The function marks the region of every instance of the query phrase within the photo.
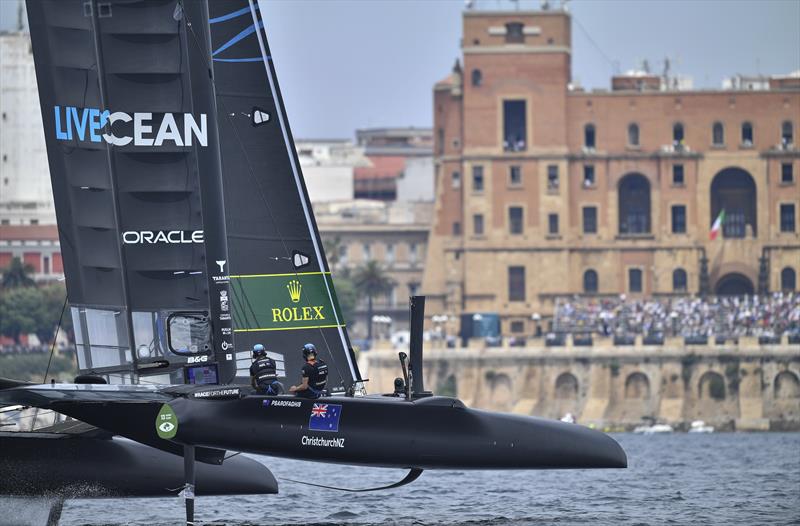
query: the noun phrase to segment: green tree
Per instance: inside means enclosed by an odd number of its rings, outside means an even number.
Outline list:
[[[35,285],[34,280],[29,276],[34,272],[34,268],[29,264],[23,264],[21,260],[15,257],[11,261],[10,266],[2,270],[2,281],[0,281],[0,286],[5,289],[21,287],[31,287]]]
[[[4,289],[0,297],[0,334],[13,338],[15,342],[20,343],[21,334],[35,333],[42,343],[46,343],[52,340],[58,323],[66,292],[62,284],[57,283],[41,287],[19,287]],[[68,332],[71,327],[71,319],[65,311],[62,328]]]
[[[338,270],[341,262],[340,254],[342,243],[340,236],[334,236],[332,237],[324,237],[323,242],[324,252],[331,269],[335,271]]]
[[[353,275],[353,283],[357,292],[361,295],[367,297],[367,312],[368,340],[372,341],[372,332],[373,300],[375,296],[388,292],[395,284],[393,280],[387,275],[383,267],[377,261],[371,260],[362,266],[356,269]]]
[[[349,326],[355,325],[355,312],[358,294],[351,279],[343,276],[339,276],[334,279],[334,286],[337,298],[344,322]]]
[[[37,321],[41,318],[42,302],[42,296],[40,291],[33,287],[17,287],[3,290],[0,300],[0,333],[13,339],[16,343],[20,344],[20,335],[35,332],[38,327]]]

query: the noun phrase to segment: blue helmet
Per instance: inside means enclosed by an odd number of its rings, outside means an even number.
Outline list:
[[[316,347],[311,343],[306,343],[302,348],[303,358],[307,361],[309,357],[312,353],[316,358],[317,352]]]
[[[262,356],[266,356],[266,351],[265,347],[261,344],[255,344],[253,347],[252,353],[254,358]]]

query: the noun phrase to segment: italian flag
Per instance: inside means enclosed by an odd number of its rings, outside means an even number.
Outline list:
[[[719,235],[721,231],[725,218],[725,210],[723,209],[718,216],[714,222],[711,229],[710,234],[710,240],[715,240]]]

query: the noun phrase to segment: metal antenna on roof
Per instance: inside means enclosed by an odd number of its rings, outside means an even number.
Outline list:
[[[17,31],[22,32],[24,29],[25,16],[24,13],[25,8],[24,7],[24,0],[18,0],[17,17]]]

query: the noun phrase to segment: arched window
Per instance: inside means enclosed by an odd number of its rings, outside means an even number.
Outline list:
[[[592,148],[592,149],[596,147],[596,132],[594,124],[586,124],[584,128],[584,146],[587,148]]]
[[[590,269],[585,271],[583,277],[583,287],[584,293],[589,294],[594,294],[598,292],[598,276],[596,270]]]
[[[781,145],[786,146],[793,144],[793,125],[791,121],[783,121],[781,129]]]
[[[785,267],[781,272],[781,290],[786,291],[792,291],[796,290],[796,274],[794,270],[790,267]]]
[[[673,289],[674,292],[687,292],[687,272],[683,269],[679,268],[674,270],[672,275]]]
[[[724,144],[724,128],[722,122],[715,122],[712,127],[712,139],[713,145],[719,146]]]
[[[619,234],[642,234],[650,232],[650,183],[643,175],[634,173],[627,175],[621,179],[618,188]]]
[[[757,211],[756,198],[757,190],[754,179],[747,171],[736,167],[731,167],[720,171],[712,180],[710,196],[711,204],[710,226],[718,218],[721,212],[725,211],[722,229],[723,236],[727,238],[744,238],[750,235],[757,236]]]
[[[684,141],[684,128],[683,124],[678,122],[673,125],[673,145],[677,146],[678,145],[682,145]]]
[[[482,83],[482,74],[481,70],[477,69],[473,69],[471,75],[471,81],[472,85],[476,87],[481,85]]]
[[[628,144],[631,146],[639,146],[639,127],[636,123],[632,123],[628,125]]]
[[[741,142],[743,146],[752,146],[754,142],[753,127],[750,122],[746,121],[747,122],[742,123],[741,130]]]

